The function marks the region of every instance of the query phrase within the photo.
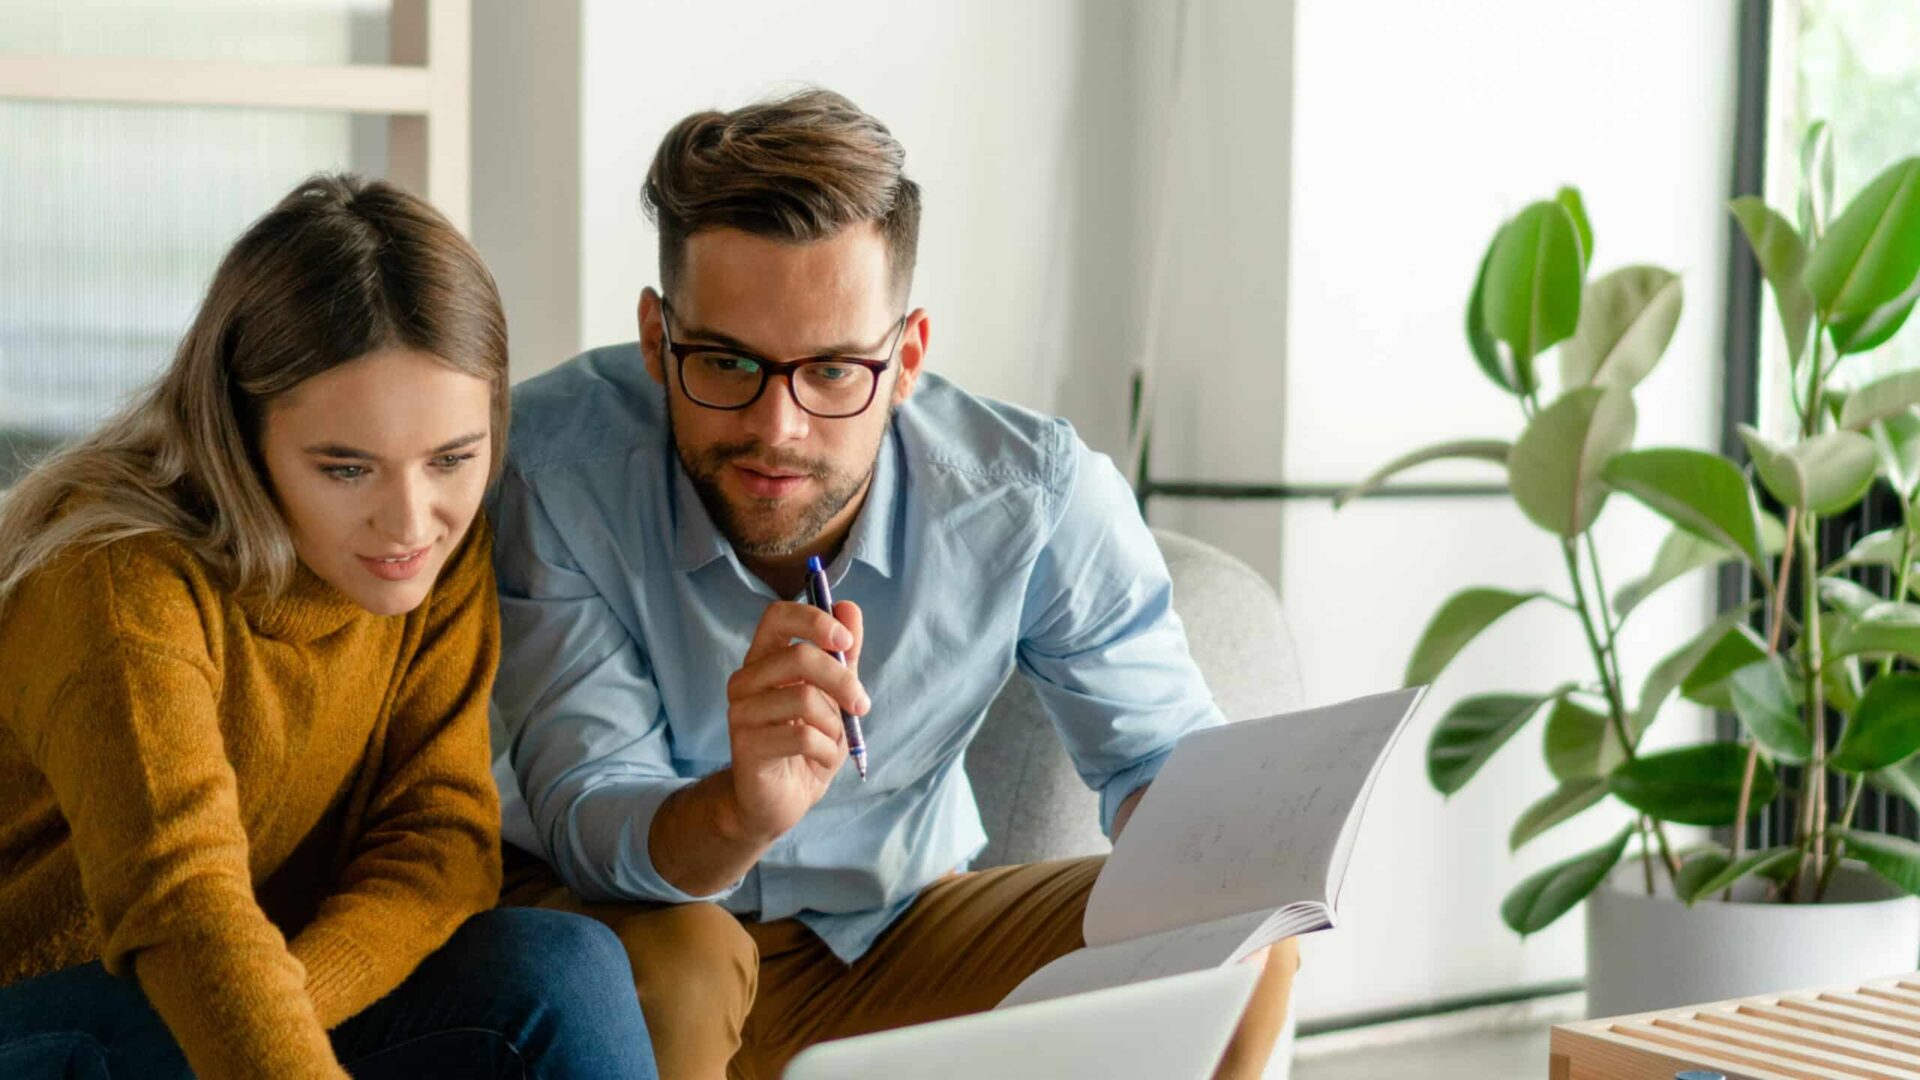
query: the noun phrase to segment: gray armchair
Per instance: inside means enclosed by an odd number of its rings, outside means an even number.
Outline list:
[[[1098,825],[1098,799],[1078,777],[1025,677],[1016,673],[1001,691],[967,752],[967,768],[990,842],[975,867],[980,868],[1102,853],[1111,849]],[[1219,549],[1176,533],[1154,530],[1172,576],[1174,606],[1185,626],[1192,653],[1216,700],[1230,721],[1266,716],[1300,707],[1302,695],[1298,661],[1275,591],[1256,571]]]
[[[1027,680],[1016,672],[991,705],[982,730],[969,747],[966,765],[990,842],[975,868],[1104,853],[1111,848],[1098,826],[1098,800],[1074,770]],[[1192,654],[1216,700],[1229,721],[1262,717],[1299,708],[1303,697],[1297,653],[1274,589],[1253,569],[1217,548],[1173,532],[1153,532],[1171,572],[1174,607],[1185,626]],[[1291,1016],[1265,1072],[1265,1080],[1287,1080],[1291,1066],[1295,1023]]]

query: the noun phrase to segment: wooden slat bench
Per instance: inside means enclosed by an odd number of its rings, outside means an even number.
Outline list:
[[[1920,1080],[1920,973],[1840,989],[1779,993],[1633,1015],[1557,1025],[1551,1033],[1550,1080],[1671,1080],[1678,1071],[1691,1068],[1717,1071],[1730,1080]]]

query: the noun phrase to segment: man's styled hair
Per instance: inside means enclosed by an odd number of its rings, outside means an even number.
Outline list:
[[[876,222],[889,249],[892,282],[898,296],[905,297],[914,270],[920,212],[920,187],[903,175],[904,150],[884,125],[835,92],[814,88],[728,112],[704,111],[681,120],[664,137],[649,169],[642,194],[647,212],[659,230],[659,273],[669,294],[681,269],[688,238],[705,229],[732,228],[768,238],[805,242],[830,238],[848,226]]]

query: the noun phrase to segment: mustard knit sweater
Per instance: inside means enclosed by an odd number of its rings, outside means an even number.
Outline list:
[[[487,704],[498,653],[498,619],[485,518],[478,519],[425,603],[407,616],[375,617],[304,569],[281,598],[235,594],[217,584],[200,561],[172,539],[148,535],[66,555],[33,575],[0,612],[0,985],[100,958],[113,973],[133,974],[200,1076],[342,1077],[325,1032],[394,988],[468,917],[492,906],[499,888],[498,800],[490,775]]]

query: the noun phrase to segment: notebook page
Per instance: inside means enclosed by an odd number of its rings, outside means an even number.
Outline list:
[[[1329,877],[1330,889],[1322,902],[1330,911],[1336,908],[1351,856],[1371,793],[1388,757],[1407,726],[1403,720],[1388,737],[1387,744],[1376,754],[1372,767],[1364,781],[1357,799],[1340,832],[1330,864]],[[1407,707],[1408,719],[1416,709],[1429,687],[1422,685],[1406,689],[1412,695]]]
[[[1190,734],[1180,742],[1135,811],[1095,885],[1088,903],[1083,934],[1089,945],[1102,945],[1304,901],[1324,901],[1332,894],[1330,878],[1347,821],[1384,752],[1420,697],[1420,687],[1264,719],[1244,721]]]

